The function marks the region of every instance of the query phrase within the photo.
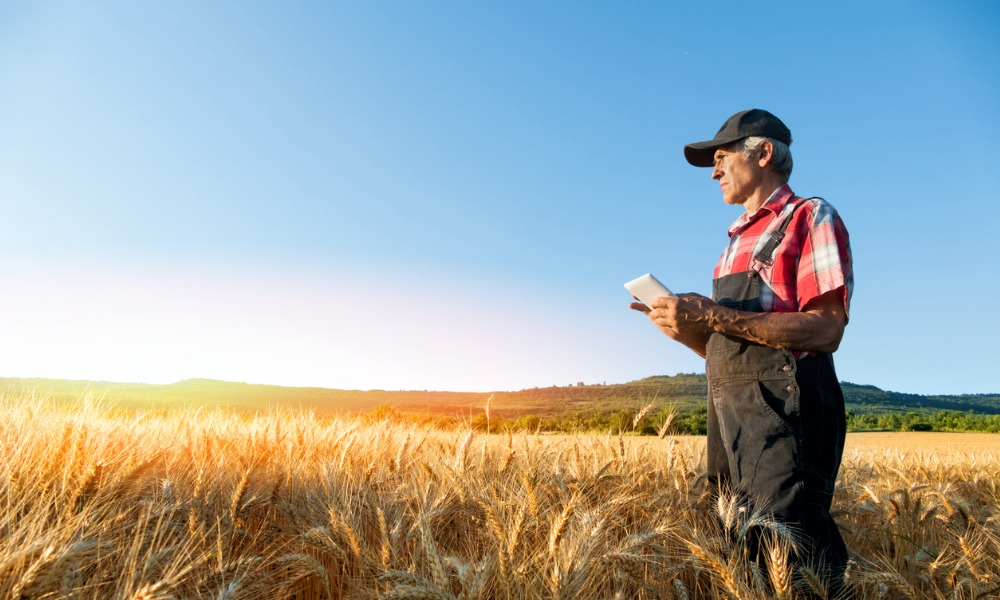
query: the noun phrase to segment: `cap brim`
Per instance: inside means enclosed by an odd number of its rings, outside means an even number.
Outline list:
[[[717,139],[689,144],[684,147],[684,154],[687,161],[692,165],[698,167],[710,167],[714,166],[714,155],[716,150],[721,147],[725,146],[744,138],[736,138],[734,139],[725,139],[721,140]]]

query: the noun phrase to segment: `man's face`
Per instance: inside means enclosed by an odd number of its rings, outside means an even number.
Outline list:
[[[763,170],[754,161],[746,159],[743,152],[743,142],[739,141],[734,144],[716,150],[714,157],[714,166],[712,174],[712,178],[719,181],[724,201],[728,204],[744,205],[759,184]]]

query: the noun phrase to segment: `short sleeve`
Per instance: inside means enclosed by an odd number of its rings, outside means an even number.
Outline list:
[[[806,228],[797,273],[798,306],[800,311],[817,297],[834,290],[841,289],[845,312],[849,316],[851,299],[853,292],[853,263],[848,232],[836,209],[826,201],[819,198],[807,200],[813,205],[803,226]]]

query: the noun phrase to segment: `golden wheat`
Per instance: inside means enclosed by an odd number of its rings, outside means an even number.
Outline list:
[[[704,457],[698,440],[668,436],[665,426],[653,437],[519,434],[478,435],[466,426],[449,433],[397,422],[374,423],[347,417],[320,420],[307,413],[275,410],[254,417],[214,411],[120,413],[83,398],[75,407],[57,407],[36,395],[0,396],[0,597],[97,599],[284,598],[299,600],[354,598],[742,598],[795,598],[805,590],[826,598],[823,582],[810,569],[792,563],[794,533],[742,508],[733,496],[714,497],[703,475]],[[905,452],[874,447],[848,450],[834,506],[853,557],[847,576],[858,598],[982,598],[996,596],[1000,582],[1000,451]],[[766,530],[765,570],[745,558],[744,535],[751,527]],[[646,405],[632,422],[635,427],[651,408]]]

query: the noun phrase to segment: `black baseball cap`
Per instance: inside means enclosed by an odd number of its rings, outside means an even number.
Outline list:
[[[792,140],[790,131],[782,121],[769,112],[761,109],[751,109],[736,113],[726,121],[712,140],[694,143],[686,145],[684,149],[685,158],[692,165],[699,167],[711,167],[714,163],[714,154],[716,149],[747,137],[754,136],[767,137],[790,145]]]

